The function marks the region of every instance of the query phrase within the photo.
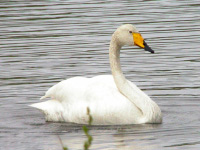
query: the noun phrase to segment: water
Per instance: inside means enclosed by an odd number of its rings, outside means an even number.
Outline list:
[[[69,123],[46,123],[42,114],[28,105],[39,101],[39,99],[49,87],[64,79],[76,76],[85,76],[90,77],[102,74],[110,74],[108,55],[108,51],[109,41],[114,30],[120,25],[126,23],[134,24],[141,32],[147,43],[155,50],[156,54],[149,54],[135,47],[126,47],[122,50],[121,59],[123,70],[127,78],[135,83],[158,103],[163,113],[163,123],[159,125],[149,125],[107,126],[94,126],[90,128],[94,139],[91,149],[96,150],[105,150],[124,149],[131,150],[138,149],[142,150],[169,149],[200,149],[200,120],[199,115],[200,111],[199,107],[200,93],[200,61],[199,54],[200,32],[200,14],[199,10],[200,4],[199,0],[183,1],[174,1],[170,0],[158,1],[144,1],[140,0],[132,1],[80,1],[26,1],[10,1],[0,1],[0,100],[0,149],[14,149],[27,150],[25,149],[57,150],[61,148],[58,138],[60,136],[64,144],[73,150],[82,148],[83,143],[86,138],[83,133],[80,125]]]

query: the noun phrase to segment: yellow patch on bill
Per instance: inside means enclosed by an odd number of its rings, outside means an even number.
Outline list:
[[[134,44],[142,48],[144,48],[144,43],[143,45],[144,40],[140,33],[133,33]]]

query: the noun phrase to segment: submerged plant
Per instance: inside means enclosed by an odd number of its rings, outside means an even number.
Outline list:
[[[93,138],[92,137],[89,133],[89,129],[85,124],[82,128],[82,129],[87,137],[87,139],[84,144],[84,150],[89,150],[90,145],[91,146]],[[92,117],[90,113],[90,110],[88,106],[87,109],[87,114],[89,118],[88,121],[88,125],[92,125],[93,118]],[[58,137],[63,150],[68,150],[68,148],[64,146],[64,145],[59,135]]]
[[[64,146],[64,145],[59,135],[58,134],[58,138],[63,150],[68,150],[68,148]]]
[[[87,137],[87,141],[85,141],[84,146],[84,150],[88,150],[92,143],[93,138],[92,137],[89,133],[89,130],[87,126],[85,124],[83,127],[83,130],[85,134]],[[93,119],[90,113],[90,110],[87,106],[87,114],[89,118],[88,123],[90,126],[92,123],[92,121]]]

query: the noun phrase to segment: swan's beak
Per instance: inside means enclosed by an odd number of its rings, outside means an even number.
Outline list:
[[[134,45],[136,45],[142,48],[144,48],[145,51],[150,51],[148,52],[154,53],[154,52],[147,44],[144,40],[140,33],[133,33]]]

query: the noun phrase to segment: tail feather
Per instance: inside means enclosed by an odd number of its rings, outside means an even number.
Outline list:
[[[51,100],[47,101],[39,103],[35,103],[31,105],[28,106],[30,106],[38,109],[44,113],[45,115],[46,122],[47,121],[65,121],[64,116],[63,118],[63,114],[64,110],[63,107],[59,101],[55,100]]]
[[[43,96],[39,99],[42,100],[44,99],[47,98],[46,94],[45,96]]]

